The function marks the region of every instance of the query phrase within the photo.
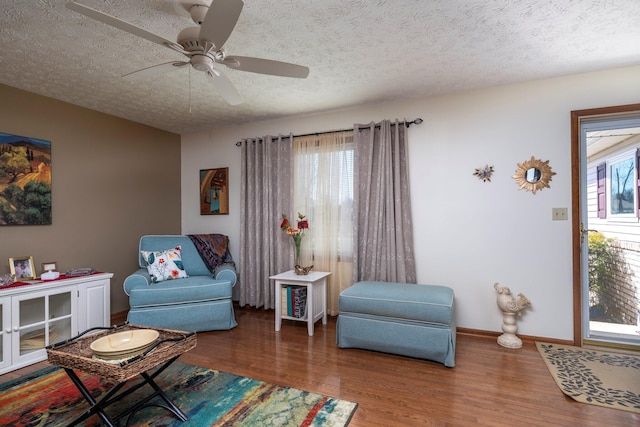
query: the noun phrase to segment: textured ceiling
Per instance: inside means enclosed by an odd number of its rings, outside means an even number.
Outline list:
[[[307,114],[377,102],[422,97],[562,75],[640,64],[640,0],[247,0],[236,27],[224,47],[229,55],[255,56],[308,66],[311,74],[305,80],[255,74],[221,67],[246,101],[231,107],[216,91],[203,73],[184,67],[168,74],[132,81],[122,79],[121,75],[164,62],[185,59],[179,53],[93,20],[64,7],[66,0],[0,0],[0,83],[181,134],[216,127],[290,115]],[[114,16],[172,41],[185,28],[193,25],[185,6],[192,3],[210,4],[202,0],[78,0],[82,4]]]

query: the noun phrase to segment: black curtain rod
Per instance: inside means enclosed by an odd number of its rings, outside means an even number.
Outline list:
[[[326,134],[330,133],[343,132],[352,131],[353,128],[349,129],[337,130],[303,134],[299,135],[294,135],[293,138]],[[406,124],[408,128],[413,124],[419,125],[424,122],[422,118],[417,118],[413,120],[408,122],[401,122]],[[237,146],[241,146],[242,142],[238,141],[235,145]],[[369,127],[367,126],[365,127],[361,127],[358,129],[365,129]],[[379,129],[380,125],[377,125],[375,127]],[[272,139],[276,139],[275,137]]]

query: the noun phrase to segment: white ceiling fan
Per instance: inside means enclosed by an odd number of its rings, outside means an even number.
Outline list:
[[[222,48],[235,27],[244,5],[243,0],[213,0],[210,6],[195,4],[189,7],[190,16],[198,26],[184,29],[178,35],[177,42],[173,42],[120,19],[75,2],[66,3],[67,8],[103,23],[167,47],[188,57],[189,61],[173,61],[145,68],[122,76],[128,78],[140,78],[165,73],[191,64],[194,69],[205,72],[222,96],[233,106],[243,102],[242,98],[232,82],[215,65],[220,64],[236,70],[286,77],[306,78],[310,72],[307,67],[289,63],[252,57],[236,56],[227,56]]]

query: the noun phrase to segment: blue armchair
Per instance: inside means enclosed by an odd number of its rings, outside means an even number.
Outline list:
[[[138,257],[139,269],[124,280],[124,292],[129,296],[130,309],[128,313],[127,321],[132,324],[153,327],[187,331],[227,330],[236,326],[232,300],[232,290],[237,280],[237,274],[227,246],[228,237],[220,235],[210,235],[223,238],[226,250],[214,264],[220,264],[211,268],[206,264],[212,264],[211,257],[204,253],[202,240],[195,240],[185,235],[147,235],[140,238]],[[182,264],[188,277],[162,281],[154,283],[147,269],[147,264],[140,251],[162,251],[181,246]]]

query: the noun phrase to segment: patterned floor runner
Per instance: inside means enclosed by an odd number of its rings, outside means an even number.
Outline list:
[[[199,426],[347,426],[357,407],[355,403],[214,370],[176,362],[156,378],[156,382],[188,417],[189,421],[183,423],[162,408],[154,407],[145,408],[134,415],[131,421],[130,426]],[[67,424],[88,408],[88,404],[81,395],[63,370],[55,367],[48,367],[34,373],[0,385],[0,425],[23,426],[55,426]],[[94,396],[110,388],[97,377],[80,374],[81,379]],[[144,387],[106,410],[110,416],[131,405],[141,392],[149,393],[149,385]],[[85,425],[100,425],[100,419],[94,415]]]
[[[633,412],[640,413],[640,356],[636,356],[617,353],[608,353],[571,346],[536,342],[537,347],[551,374],[562,392],[579,402],[602,406]]]

